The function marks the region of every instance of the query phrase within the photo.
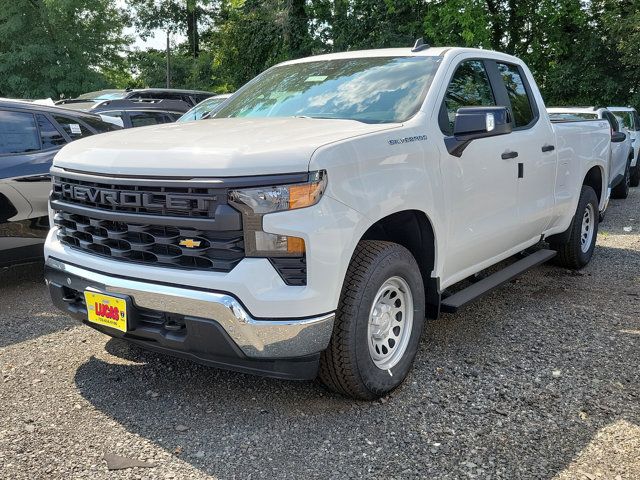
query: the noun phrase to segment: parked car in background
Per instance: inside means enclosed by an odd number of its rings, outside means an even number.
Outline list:
[[[267,70],[227,100],[213,120],[145,128],[144,135],[129,130],[67,146],[54,159],[51,214],[55,224],[46,242],[46,276],[53,302],[59,308],[100,331],[151,349],[221,367],[291,379],[320,378],[331,389],[362,400],[379,397],[398,387],[408,373],[419,348],[424,320],[459,308],[519,274],[554,257],[565,268],[580,269],[592,259],[598,230],[598,212],[607,200],[610,125],[602,120],[551,123],[531,72],[519,58],[492,51],[461,48],[433,48],[416,41],[416,47],[337,53],[285,62]],[[511,257],[509,265],[470,285],[460,282]],[[553,249],[526,250],[545,239]]]
[[[614,106],[612,107],[608,107],[609,110],[622,119],[623,126],[628,130],[632,143],[634,152],[633,159],[631,163],[630,174],[630,186],[635,187],[640,186],[640,116],[634,107],[618,107]]]
[[[178,119],[189,110],[189,106],[186,102],[179,100],[138,99],[134,100],[127,99],[125,100],[109,100],[103,101],[95,105],[88,111],[94,113],[98,113],[106,117],[111,117],[120,119],[124,128],[131,128],[175,122]]]
[[[177,120],[179,122],[188,122],[205,118],[215,113],[232,94],[221,94],[204,100],[192,108]]]
[[[120,129],[111,123],[104,121],[100,116],[32,103],[12,100],[0,100],[0,265],[15,263],[42,256],[42,245],[49,228],[47,206],[51,183],[49,172],[54,155],[65,145],[77,139]]]
[[[633,149],[631,137],[621,125],[615,115],[606,108],[590,107],[551,107],[547,109],[552,120],[555,119],[567,121],[580,121],[598,119],[608,120],[611,130],[611,156],[609,176],[610,180],[611,197],[625,199],[628,195],[631,178],[630,168],[633,161]]]
[[[91,108],[91,105],[102,102],[106,100],[123,100],[127,99],[132,100],[149,99],[182,101],[188,104],[190,108],[215,94],[211,92],[193,90],[177,89],[155,88],[146,88],[144,89],[131,89],[123,90],[113,89],[91,92],[81,95],[74,99],[64,99],[55,103],[58,105],[63,105],[70,108],[87,109]]]

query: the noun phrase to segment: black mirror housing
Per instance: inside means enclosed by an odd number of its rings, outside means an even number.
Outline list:
[[[445,143],[450,154],[460,157],[470,142],[477,139],[490,137],[512,133],[512,125],[510,112],[506,107],[496,106],[491,107],[464,107],[457,110],[455,119],[453,136],[445,138]]]
[[[626,140],[626,133],[622,132],[617,131],[619,132],[613,132],[611,136],[611,142],[613,143],[617,143],[622,142]]]

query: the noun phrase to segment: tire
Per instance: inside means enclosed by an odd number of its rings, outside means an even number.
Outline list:
[[[630,186],[633,187],[638,187],[640,184],[640,158],[637,163],[636,166],[631,168],[630,177]]]
[[[570,234],[566,242],[562,243],[551,243],[551,247],[557,251],[556,263],[564,267],[571,269],[581,269],[589,263],[592,257],[596,242],[599,222],[598,207],[598,200],[595,192],[592,187],[583,184],[576,212],[570,228]],[[583,244],[583,237],[584,233],[583,226],[583,219],[590,214],[587,236]]]
[[[631,175],[630,170],[630,159],[626,165],[625,170],[624,177],[622,181],[612,189],[611,197],[617,199],[625,199],[628,197],[630,186],[630,179]]]
[[[385,395],[400,385],[411,369],[418,347],[425,320],[425,291],[421,273],[414,256],[405,248],[392,242],[367,240],[359,242],[347,271],[336,316],[333,333],[328,347],[321,355],[319,378],[331,390],[356,399],[371,400]],[[407,309],[399,314],[393,310],[399,305]],[[389,337],[383,341],[384,332],[388,332]],[[386,344],[386,354],[383,348]]]

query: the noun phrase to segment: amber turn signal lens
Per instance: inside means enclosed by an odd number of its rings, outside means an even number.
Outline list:
[[[304,239],[298,237],[294,237],[288,236],[287,239],[287,253],[294,253],[301,254],[305,252],[305,244]]]
[[[312,183],[289,186],[289,209],[293,209],[302,208],[316,204],[323,191],[323,184],[320,182],[315,182]]]

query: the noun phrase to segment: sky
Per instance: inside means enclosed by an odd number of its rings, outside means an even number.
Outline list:
[[[166,32],[162,30],[157,30],[146,40],[142,39],[133,27],[123,29],[126,35],[131,35],[134,39],[132,46],[135,49],[145,50],[151,48],[162,50],[166,48]],[[181,34],[171,34],[171,43],[178,42],[182,42],[186,40],[186,36]],[[122,8],[126,6],[126,0],[116,0],[116,5]]]
[[[143,40],[137,33],[134,28],[126,28],[123,32],[127,35],[131,35],[134,39],[132,46],[135,49],[145,50],[151,48],[162,50],[166,49],[166,32],[161,30],[157,30],[153,32],[153,35],[146,40]],[[187,38],[183,35],[177,34],[171,34],[171,43],[184,41]]]

